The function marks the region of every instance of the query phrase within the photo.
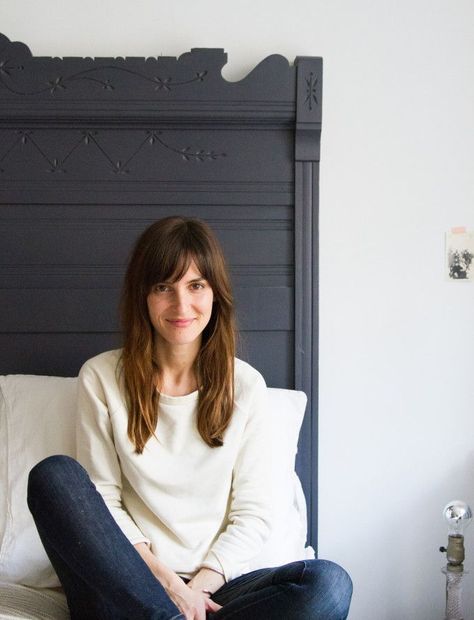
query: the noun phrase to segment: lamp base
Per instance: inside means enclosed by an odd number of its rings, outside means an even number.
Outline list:
[[[462,593],[463,577],[468,571],[454,572],[447,567],[443,567],[442,571],[446,576],[446,609],[445,620],[464,620],[464,616],[462,608]]]

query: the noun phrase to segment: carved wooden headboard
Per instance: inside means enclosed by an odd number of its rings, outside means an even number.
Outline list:
[[[195,49],[177,58],[34,58],[26,45],[0,37],[0,373],[75,375],[84,361],[98,352],[119,346],[117,305],[124,268],[133,241],[149,223],[175,213],[208,220],[222,242],[231,268],[242,340],[239,355],[261,370],[270,386],[303,389],[310,399],[300,440],[297,466],[309,505],[309,543],[316,545],[317,499],[317,268],[319,153],[321,121],[322,59],[298,56],[293,67],[279,54],[264,59],[245,79],[231,84],[220,76],[227,57],[222,49]]]

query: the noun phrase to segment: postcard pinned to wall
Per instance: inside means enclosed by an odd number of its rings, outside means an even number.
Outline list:
[[[446,269],[448,280],[474,281],[474,230],[468,230],[464,227],[455,227],[446,233]]]

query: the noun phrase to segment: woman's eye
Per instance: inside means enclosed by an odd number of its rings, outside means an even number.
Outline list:
[[[154,292],[159,293],[167,292],[169,289],[170,288],[166,285],[162,284],[158,284],[153,287]]]
[[[191,286],[191,287],[193,290],[197,290],[204,289],[204,284],[200,283],[193,283]]]

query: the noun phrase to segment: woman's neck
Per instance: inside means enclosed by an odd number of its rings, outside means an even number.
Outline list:
[[[160,345],[155,347],[155,361],[158,367],[157,378],[157,389],[162,393],[171,396],[180,396],[188,394],[197,389],[197,382],[195,370],[195,363],[199,349],[192,347],[185,346],[175,347],[169,347]]]

